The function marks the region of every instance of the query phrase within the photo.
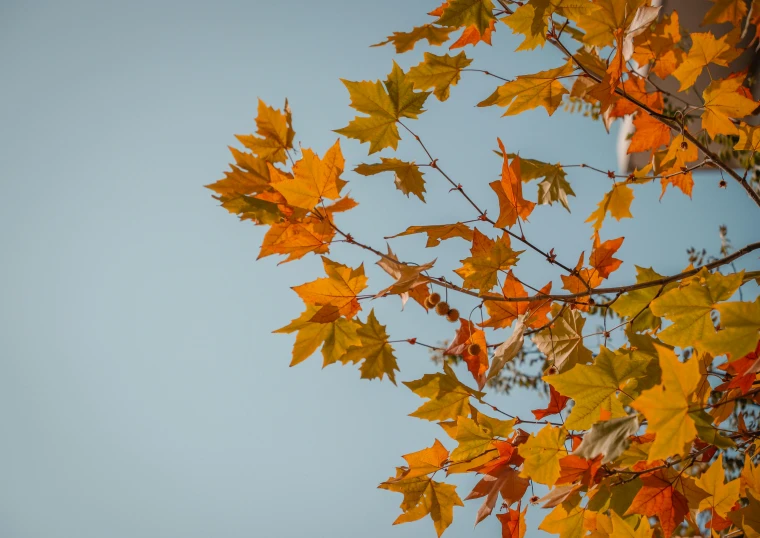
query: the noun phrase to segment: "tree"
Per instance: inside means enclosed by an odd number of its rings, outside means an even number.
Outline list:
[[[311,254],[321,255],[325,274],[294,288],[306,310],[277,333],[296,334],[291,363],[295,366],[320,350],[325,364],[357,364],[362,378],[397,382],[399,344],[430,347],[437,359],[432,372],[404,384],[424,401],[411,416],[438,423],[449,440],[403,456],[406,463],[379,486],[403,496],[398,524],[430,517],[441,536],[464,499],[441,476],[469,472],[481,478],[464,500],[482,499],[476,524],[498,508],[504,537],[524,537],[526,510],[546,511],[539,528],[565,538],[716,533],[733,536],[760,536],[760,423],[757,412],[760,401],[760,298],[748,298],[760,281],[759,271],[737,271],[733,262],[760,248],[760,241],[733,250],[726,237],[719,258],[692,249],[688,268],[667,276],[638,266],[636,281],[619,287],[604,283],[623,263],[615,255],[625,239],[601,237],[606,219],[634,218],[629,209],[638,186],[652,181],[691,197],[694,170],[711,166],[721,172],[721,186],[734,181],[760,209],[757,170],[760,154],[760,128],[745,121],[758,107],[749,90],[749,72],[724,69],[757,40],[750,37],[760,26],[760,1],[715,0],[703,23],[721,24],[722,32],[683,33],[676,12],[663,13],[648,0],[449,0],[429,13],[428,23],[391,35],[385,42],[402,55],[421,41],[455,50],[491,43],[492,33],[508,29],[525,37],[518,51],[548,45],[557,49],[557,67],[508,80],[473,65],[466,52],[425,53],[422,62],[405,72],[395,62],[384,81],[344,81],[357,117],[336,133],[368,145],[369,155],[407,142],[420,148],[421,163],[385,156],[354,166],[357,175],[391,174],[398,190],[425,203],[426,174],[439,176],[462,200],[462,221],[441,225],[418,225],[390,237],[425,234],[427,249],[452,249],[456,239],[468,245],[454,274],[439,274],[434,262],[404,260],[360,240],[339,224],[341,214],[358,206],[347,194],[340,140],[321,156],[307,148],[296,152],[290,107],[281,111],[259,102],[256,134],[237,137],[246,150],[231,149],[234,161],[224,178],[209,186],[226,210],[257,225],[268,226],[259,256],[282,255],[287,263]],[[491,215],[441,165],[431,149],[411,128],[429,98],[445,102],[464,72],[478,72],[495,80],[495,90],[477,106],[503,108],[506,117],[542,106],[550,116],[560,107],[582,111],[609,127],[617,118],[633,118],[628,153],[642,153],[644,166],[623,174],[579,164],[609,178],[609,188],[587,221],[593,238],[589,253],[572,262],[529,240],[522,227],[538,205],[570,207],[569,165],[541,162],[511,153],[497,140],[502,176],[490,184],[498,216]],[[368,302],[398,296],[403,304],[445,317],[453,324],[440,343],[392,339]],[[517,417],[493,404],[490,393],[507,389],[515,382],[549,392],[549,403],[529,417]],[[387,282],[369,284],[363,265],[349,266],[327,256],[337,241],[361,250],[391,277]],[[563,292],[520,275],[520,258],[529,249],[557,270]],[[602,346],[587,348],[591,318],[601,324]],[[625,334],[625,343],[613,350],[607,343],[612,332]],[[542,499],[528,495],[535,483],[550,489]],[[537,200],[527,198],[522,188],[537,181]],[[455,308],[455,304],[475,304],[471,313]],[[511,331],[503,342],[495,337],[503,328]],[[419,259],[434,258],[424,249]]]

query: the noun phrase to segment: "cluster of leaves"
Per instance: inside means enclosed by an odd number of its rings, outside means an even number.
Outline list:
[[[760,433],[755,404],[760,400],[760,298],[744,300],[741,289],[759,275],[733,269],[733,262],[760,247],[756,242],[708,261],[698,257],[680,273],[663,277],[651,268],[636,267],[636,283],[614,287],[604,283],[623,263],[615,257],[625,238],[601,239],[604,220],[632,218],[630,207],[638,185],[656,181],[691,197],[694,169],[710,165],[732,180],[760,207],[760,194],[746,178],[760,148],[760,129],[743,121],[758,108],[746,85],[746,71],[713,78],[709,66],[728,66],[742,51],[742,32],[755,32],[760,24],[760,2],[716,0],[704,22],[730,28],[724,34],[683,32],[676,12],[663,13],[648,0],[449,0],[431,12],[429,22],[386,39],[400,53],[411,51],[420,40],[454,49],[491,43],[494,32],[509,30],[524,37],[518,51],[549,45],[558,50],[558,67],[508,80],[478,68],[463,50],[454,55],[425,53],[422,62],[405,72],[396,62],[384,81],[344,81],[353,107],[360,114],[337,133],[369,145],[369,154],[397,147],[403,136],[420,149],[421,164],[386,157],[354,167],[357,175],[392,174],[397,189],[424,202],[427,185],[423,167],[461,197],[467,218],[451,224],[413,226],[395,237],[425,234],[427,250],[465,240],[470,248],[453,275],[436,275],[435,262],[410,262],[360,241],[336,224],[340,214],[358,206],[345,192],[344,161],[339,140],[321,157],[307,148],[295,162],[291,110],[277,111],[260,101],[255,134],[237,137],[247,151],[231,150],[235,161],[224,178],[209,186],[224,208],[243,219],[267,227],[259,257],[281,255],[287,263],[313,253],[322,255],[325,276],[292,288],[304,302],[304,312],[277,333],[295,333],[292,366],[321,350],[324,363],[357,364],[362,378],[395,381],[400,368],[394,343],[423,345],[440,353],[439,370],[403,384],[425,401],[410,416],[439,424],[453,449],[436,440],[427,448],[404,456],[405,463],[379,487],[402,494],[400,524],[430,516],[439,536],[453,522],[454,507],[464,505],[454,486],[433,478],[463,472],[481,477],[465,500],[483,498],[476,524],[500,506],[503,537],[524,537],[526,510],[548,510],[539,528],[564,538],[636,536],[713,533],[760,536],[760,471],[757,461]],[[646,165],[627,176],[581,164],[611,180],[595,211],[586,219],[593,233],[590,255],[568,265],[524,236],[523,225],[538,206],[559,204],[569,211],[573,190],[567,176],[574,166],[547,163],[510,154],[498,139],[502,177],[490,184],[499,213],[493,220],[444,169],[408,123],[419,118],[429,98],[446,101],[464,73],[478,72],[499,81],[497,88],[478,105],[504,107],[506,117],[541,107],[551,116],[562,104],[580,103],[608,125],[629,116],[634,128],[628,151],[646,154]],[[367,301],[394,296],[459,324],[441,338],[450,342],[442,349],[407,336],[393,341],[372,310],[363,315]],[[548,390],[550,402],[528,419],[513,415],[486,401],[486,391],[499,386],[499,378],[525,360],[525,348],[535,350],[542,372],[533,385]],[[370,291],[363,265],[350,267],[325,256],[336,241],[364,250],[391,278]],[[559,271],[562,293],[518,277],[519,260],[526,250],[538,254]],[[484,315],[479,322],[455,315],[439,291],[477,301]],[[590,334],[586,322],[596,313],[614,313],[619,324]],[[714,148],[727,141],[748,166],[743,175]],[[550,488],[544,498],[525,500],[533,483]],[[607,346],[610,333],[620,330],[626,342],[615,350]],[[473,380],[461,381],[451,364],[464,363]],[[522,187],[537,180],[537,200],[526,199]],[[699,93],[699,107],[679,99],[687,90]],[[604,338],[598,350],[585,345],[594,333]],[[660,82],[677,80],[678,89],[667,93]],[[512,329],[506,341],[495,337],[502,329]],[[710,80],[701,92],[694,88],[707,76]]]

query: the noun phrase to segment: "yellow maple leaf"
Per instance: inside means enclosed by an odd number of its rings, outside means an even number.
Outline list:
[[[423,110],[422,106],[431,92],[414,92],[412,83],[406,79],[406,75],[394,61],[392,70],[385,81],[365,81],[355,82],[341,79],[351,96],[351,107],[368,115],[355,117],[346,127],[336,130],[339,134],[370,143],[370,155],[387,147],[397,148],[400,138],[396,122],[402,118],[416,119]]]
[[[408,162],[395,158],[389,158],[381,157],[381,163],[367,164],[361,164],[353,170],[357,173],[366,176],[374,175],[379,173],[388,171],[394,173],[394,181],[396,188],[408,196],[412,193],[424,202],[425,184],[423,173],[419,170],[419,166],[412,162]]]
[[[258,136],[250,135],[237,135],[236,138],[246,147],[263,160],[274,163],[286,161],[286,150],[293,147],[293,140],[295,133],[292,128],[292,124],[288,104],[286,99],[284,113],[269,106],[259,99],[258,104],[258,114],[256,120]]]
[[[718,134],[731,135],[738,135],[739,131],[730,118],[740,119],[753,112],[758,105],[753,99],[748,98],[738,91],[742,86],[743,81],[741,77],[735,77],[722,80],[715,80],[703,91],[704,109],[702,117],[702,125],[711,137],[715,138]]]
[[[452,29],[428,24],[413,28],[410,32],[395,32],[384,41],[371,46],[374,47],[379,47],[390,43],[394,45],[397,53],[403,53],[412,50],[419,41],[423,40],[427,40],[430,45],[438,46],[447,41]]]
[[[705,16],[701,24],[703,26],[711,24],[718,24],[726,22],[730,22],[735,27],[740,27],[743,19],[748,11],[746,0],[712,0],[714,4]]]
[[[486,32],[492,22],[495,18],[493,14],[494,6],[492,0],[450,0],[444,7],[440,16],[436,23],[443,26],[458,28],[463,27],[474,26],[482,35]]]
[[[470,418],[459,416],[457,419],[457,426],[455,439],[458,443],[458,447],[451,452],[451,460],[454,462],[461,462],[471,460],[494,448],[492,443],[493,439],[492,435]]]
[[[623,218],[632,218],[633,216],[630,211],[630,206],[634,198],[633,190],[628,186],[622,183],[615,183],[613,187],[603,198],[599,203],[596,210],[588,217],[585,222],[591,222],[593,227],[596,232],[600,230],[607,213],[609,212],[612,217],[619,221]]]
[[[455,271],[464,280],[463,287],[470,289],[479,289],[482,295],[491,290],[496,284],[498,271],[508,269],[516,263],[522,251],[512,251],[509,239],[506,235],[497,240],[490,239],[475,228],[471,250],[471,256],[462,260],[463,266]]]
[[[513,115],[542,106],[544,107],[549,115],[553,114],[562,102],[563,96],[568,92],[559,80],[572,74],[575,66],[570,61],[563,66],[534,74],[518,76],[515,80],[506,83],[498,87],[491,96],[477,105],[481,107],[496,105],[508,108],[503,116]]]
[[[520,476],[528,478],[545,485],[552,486],[560,476],[560,468],[559,457],[568,453],[564,445],[567,432],[563,427],[556,427],[547,425],[536,434],[531,434],[530,438],[523,444],[519,445],[518,450],[519,454],[525,459]]]
[[[729,354],[731,360],[736,360],[753,351],[760,337],[760,297],[753,302],[729,302],[718,304],[714,307],[720,314],[720,322],[721,330],[714,334],[709,333],[697,344],[713,355]]]
[[[347,350],[352,346],[362,344],[357,334],[360,324],[354,320],[341,318],[329,323],[320,323],[310,321],[321,307],[311,305],[296,319],[292,320],[290,324],[274,331],[276,333],[297,333],[292,355],[290,366],[294,366],[308,358],[321,346],[324,360],[323,367],[343,359]]]
[[[559,534],[560,538],[580,538],[585,534],[584,525],[584,516],[586,509],[580,506],[580,496],[576,494],[568,500],[556,506],[544,519],[538,528],[550,533]]]
[[[602,346],[592,365],[579,364],[567,371],[559,374],[543,376],[543,380],[553,386],[560,394],[572,398],[575,403],[565,423],[566,428],[574,430],[586,430],[601,419],[602,415],[611,418],[626,416],[623,404],[617,396],[628,380],[647,375],[647,367],[650,361],[646,359],[631,357],[624,361]]]
[[[424,476],[442,469],[445,463],[448,460],[449,452],[437,438],[431,447],[412,453],[403,456],[408,465],[399,476],[389,479],[388,482],[397,482],[401,480],[407,480]]]
[[[418,396],[430,399],[410,415],[419,418],[431,421],[442,421],[468,415],[470,408],[469,403],[471,397],[479,398],[484,397],[483,393],[470,388],[460,382],[449,365],[444,363],[444,373],[425,374],[421,379],[403,383]]]
[[[682,347],[699,346],[700,342],[716,333],[710,315],[716,303],[729,299],[742,283],[743,272],[726,276],[719,273],[710,273],[704,269],[687,284],[682,287],[671,290],[651,302],[650,309],[655,316],[667,318],[674,323],[658,334],[659,338],[667,344]]]
[[[326,277],[292,288],[307,305],[315,305],[321,307],[310,321],[325,322],[333,321],[339,317],[351,318],[362,309],[356,296],[366,287],[367,279],[364,273],[363,264],[354,269],[333,261],[323,256],[322,259]]]
[[[722,66],[726,66],[737,57],[740,51],[735,48],[739,36],[737,30],[718,39],[710,32],[690,34],[692,45],[685,59],[672,74],[681,82],[679,91],[684,91],[693,86],[703,69],[711,63]]]
[[[644,391],[630,406],[645,415],[648,422],[648,432],[657,434],[648,455],[648,462],[686,453],[687,445],[695,438],[697,431],[694,421],[690,414],[690,407],[694,401],[694,397],[701,379],[698,361],[693,359],[682,364],[671,349],[656,345],[662,372],[662,383],[651,389]]]
[[[311,149],[304,149],[300,160],[296,162],[293,168],[293,179],[288,177],[269,164],[272,187],[283,195],[289,205],[300,208],[310,210],[319,204],[325,198],[335,200],[340,197],[340,192],[346,182],[339,177],[343,171],[345,163],[338,140],[325,154],[321,160]]]
[[[427,90],[433,88],[433,93],[441,102],[448,99],[451,85],[456,85],[460,78],[462,70],[471,64],[472,60],[467,58],[465,52],[460,52],[457,56],[443,55],[436,55],[425,51],[423,62],[411,68],[407,74],[407,79],[412,82],[416,90]]]
[[[365,379],[381,379],[386,375],[395,385],[395,376],[394,372],[399,370],[396,358],[393,353],[394,349],[390,344],[388,335],[385,326],[379,324],[373,309],[369,313],[366,323],[361,323],[356,333],[360,341],[360,345],[355,345],[348,349],[342,360],[346,362],[362,363],[360,367],[361,377]]]
[[[696,480],[696,484],[706,492],[709,496],[701,500],[699,506],[699,510],[710,510],[722,517],[726,517],[738,499],[740,491],[740,483],[737,478],[724,484],[725,470],[723,464],[723,456],[721,453],[716,461],[712,463],[710,467],[700,478]]]
[[[443,240],[459,237],[471,242],[473,238],[473,229],[465,224],[459,222],[454,224],[411,226],[406,230],[396,235],[385,237],[385,239],[390,239],[414,234],[425,233],[428,237],[426,245],[427,248],[436,247]]]
[[[760,126],[754,126],[741,122],[737,127],[739,134],[739,139],[734,146],[735,150],[758,152],[760,149]]]

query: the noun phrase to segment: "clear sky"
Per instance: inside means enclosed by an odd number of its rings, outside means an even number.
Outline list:
[[[0,128],[0,277],[0,536],[10,538],[95,538],[390,537],[435,536],[430,520],[393,527],[401,496],[375,488],[402,462],[400,455],[424,448],[443,432],[408,415],[421,401],[403,386],[359,380],[355,368],[334,366],[322,371],[319,357],[290,370],[291,336],[270,334],[301,312],[300,300],[288,288],[321,275],[317,257],[277,267],[273,258],[255,262],[264,229],[242,223],[221,209],[203,186],[222,177],[236,133],[252,132],[257,96],[276,106],[290,98],[298,141],[322,154],[353,115],[339,77],[355,80],[382,78],[391,68],[392,49],[366,47],[390,33],[424,22],[435,2],[328,0],[322,2],[5,0],[0,7],[0,67],[3,73]],[[558,111],[551,119],[541,110],[510,118],[472,106],[493,91],[493,82],[474,72],[453,89],[451,103],[429,102],[429,110],[414,126],[443,164],[480,201],[496,211],[488,183],[497,177],[496,136],[524,156],[571,164],[582,160],[605,169],[615,167],[615,141],[599,123]],[[635,274],[631,259],[669,275],[686,265],[685,247],[692,245],[718,251],[717,225],[726,223],[737,247],[758,238],[749,200],[733,183],[719,191],[716,174],[697,175],[693,201],[674,191],[658,202],[659,185],[638,188],[632,210],[637,219],[604,225],[604,238],[627,236],[621,253],[627,261],[610,282],[621,285]],[[466,205],[430,174],[426,207],[394,190],[390,177],[362,178],[348,171],[349,189],[362,206],[340,221],[359,238],[375,245],[412,224],[444,223],[471,218]],[[574,170],[568,176],[579,197],[571,199],[572,215],[559,208],[538,207],[525,231],[529,238],[572,263],[589,244],[590,227],[582,223],[609,186],[606,177]],[[476,65],[508,77],[560,65],[555,50],[512,54],[518,42],[499,26],[492,49],[480,49]],[[377,315],[396,339],[415,336],[432,343],[451,336],[452,325],[412,310],[400,317],[396,300],[376,302]],[[498,522],[493,518],[472,530],[477,500],[458,510],[446,537],[498,536]],[[413,379],[434,368],[423,349],[399,346],[400,380]],[[411,257],[461,257],[465,245],[457,240],[432,255],[419,251],[420,240],[403,238],[393,246]],[[527,253],[519,268],[537,284],[558,276],[544,261]],[[499,406],[522,415],[541,404],[516,395],[495,398]],[[349,168],[368,160],[366,145],[342,141]],[[361,261],[349,246],[337,246],[331,255],[349,264]],[[405,139],[398,156],[424,162],[418,147]],[[366,258],[373,290],[389,282]],[[404,68],[421,60],[421,50],[399,59]],[[462,498],[475,480],[459,480]]]

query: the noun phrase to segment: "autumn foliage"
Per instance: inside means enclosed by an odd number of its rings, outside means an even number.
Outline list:
[[[462,221],[387,231],[387,240],[422,234],[426,243],[417,260],[402,260],[383,245],[367,245],[340,224],[342,212],[360,210],[346,188],[348,174],[339,139],[321,155],[309,149],[296,149],[290,107],[277,110],[259,101],[255,134],[237,136],[245,150],[231,149],[234,160],[224,178],[209,186],[225,210],[266,229],[259,257],[280,256],[282,263],[320,254],[325,272],[291,289],[303,300],[305,310],[276,332],[295,335],[291,366],[320,352],[325,366],[338,362],[357,366],[362,378],[398,382],[402,346],[427,346],[441,357],[422,378],[402,383],[422,400],[410,416],[440,424],[442,438],[411,454],[379,487],[401,495],[399,524],[429,517],[440,536],[466,500],[480,502],[475,523],[495,514],[505,538],[534,535],[524,522],[527,511],[542,512],[540,529],[561,537],[760,536],[760,426],[756,413],[760,398],[760,298],[752,298],[759,272],[736,271],[734,261],[760,248],[760,242],[725,251],[708,263],[697,259],[680,273],[667,275],[637,265],[635,282],[613,287],[605,283],[624,261],[616,257],[624,239],[603,236],[606,220],[633,218],[630,207],[639,185],[658,181],[664,196],[692,196],[695,170],[710,167],[745,192],[760,211],[757,181],[750,175],[760,150],[760,128],[748,123],[760,104],[751,96],[749,71],[731,68],[742,54],[753,54],[760,20],[760,1],[714,0],[699,32],[684,31],[677,12],[643,0],[451,0],[418,17],[421,25],[391,34],[384,43],[400,54],[411,52],[420,41],[449,51],[425,52],[420,63],[405,71],[395,62],[383,81],[343,81],[356,117],[336,133],[367,146],[369,155],[406,144],[420,151],[417,163],[386,156],[350,164],[355,176],[387,175],[402,194],[424,203],[427,188],[448,188],[461,202]],[[641,163],[628,174],[590,168],[606,178],[597,208],[587,218],[591,248],[568,261],[526,237],[522,227],[540,204],[571,211],[570,167],[530,159],[494,140],[501,164],[497,180],[491,182],[493,215],[467,194],[467,184],[449,175],[433,150],[410,126],[424,114],[426,100],[449,100],[464,73],[490,77],[495,89],[476,104],[510,116],[541,107],[550,117],[561,107],[584,111],[608,128],[616,121],[628,121],[631,134],[627,149]],[[547,405],[522,418],[492,404],[491,392],[528,345],[541,355],[542,377],[537,388],[549,395]],[[521,35],[518,51],[548,46],[556,53],[556,67],[507,80],[476,64],[471,56],[499,31]],[[398,296],[407,309],[420,308],[451,321],[437,342],[422,343],[404,334],[393,340],[371,306],[373,301]],[[369,282],[362,265],[350,267],[332,257],[331,246],[336,240],[360,250],[389,275],[384,281]],[[519,267],[526,250],[539,255],[556,270],[556,282],[533,282]],[[434,249],[461,249],[461,266],[452,273],[437,272]],[[462,495],[445,477],[466,472],[479,478],[473,490]],[[590,348],[588,319],[603,320],[603,345]],[[483,316],[457,310],[458,296],[474,302]],[[611,333],[624,335],[624,344],[613,349],[606,344]],[[532,495],[539,484],[549,489],[541,499]]]

